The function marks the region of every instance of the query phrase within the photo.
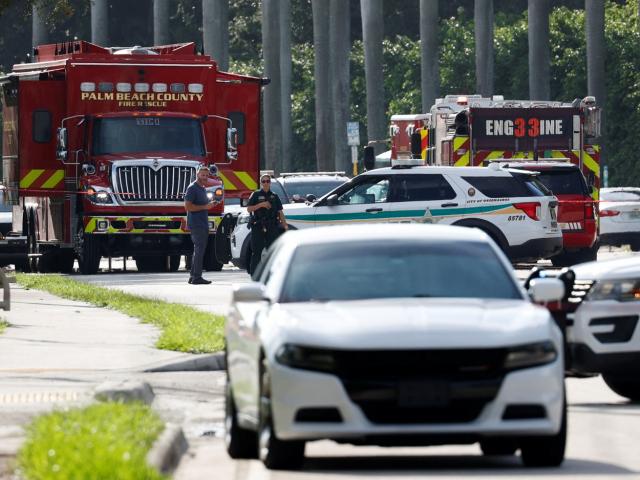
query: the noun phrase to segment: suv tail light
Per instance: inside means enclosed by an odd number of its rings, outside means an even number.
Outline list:
[[[584,206],[584,215],[585,219],[593,219],[595,218],[594,211],[594,204],[591,202],[587,202]]]
[[[601,210],[599,214],[601,218],[602,217],[609,217],[616,216],[620,214],[620,211],[612,210]]]
[[[539,202],[525,202],[521,203],[517,203],[512,206],[522,211],[530,218],[537,221],[540,219],[540,212],[541,206]]]

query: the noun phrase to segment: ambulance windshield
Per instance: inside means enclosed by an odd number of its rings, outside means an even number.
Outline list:
[[[157,152],[180,153],[201,156],[205,155],[201,124],[199,120],[194,118],[149,117],[125,117],[97,118],[94,123],[93,130],[93,155],[101,155],[127,153]]]

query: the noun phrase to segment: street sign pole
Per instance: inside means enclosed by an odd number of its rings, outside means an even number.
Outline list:
[[[358,174],[358,153],[357,149],[358,147],[354,145],[355,146],[351,146],[351,151],[352,167],[352,172],[353,176],[357,176]]]
[[[354,177],[358,174],[358,153],[357,148],[360,144],[359,126],[359,122],[347,122],[347,134],[348,144],[351,148],[352,166],[352,173]]]

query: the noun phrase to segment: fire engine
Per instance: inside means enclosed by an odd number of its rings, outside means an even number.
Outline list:
[[[595,259],[597,248],[597,205],[600,182],[600,147],[596,142],[600,134],[600,108],[596,106],[594,96],[568,103],[553,101],[506,100],[501,95],[488,98],[477,95],[448,95],[437,100],[430,113],[417,115],[393,115],[390,129],[392,165],[415,164],[467,166],[480,166],[495,162],[505,163],[512,167],[544,171],[540,178],[545,183],[555,173],[566,176],[571,173],[570,169],[562,168],[563,164],[575,164],[583,174],[574,183],[566,182],[566,191],[563,182],[551,181],[548,185],[559,200],[558,221],[563,230],[564,252],[552,258],[553,264],[564,265]]]
[[[26,269],[36,265],[40,271],[71,272],[76,258],[83,275],[97,272],[101,257],[133,256],[140,271],[177,270],[181,256],[192,251],[183,202],[185,189],[195,178],[196,169],[203,164],[209,168],[208,195],[221,201],[209,210],[210,239],[205,258],[205,269],[218,271],[222,266],[215,257],[215,232],[223,212],[223,196],[246,199],[257,186],[259,163],[259,110],[261,86],[268,82],[264,79],[219,71],[211,57],[198,54],[194,43],[150,47],[106,48],[80,40],[67,43],[43,45],[34,49],[34,62],[14,65],[12,72],[0,79],[3,122],[3,182],[13,209],[13,230],[0,245],[0,260]]]

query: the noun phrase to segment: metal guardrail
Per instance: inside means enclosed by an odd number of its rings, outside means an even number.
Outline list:
[[[5,269],[0,269],[0,281],[2,282],[3,294],[3,299],[0,303],[0,308],[6,311],[10,311],[10,288],[9,281],[4,270]]]

